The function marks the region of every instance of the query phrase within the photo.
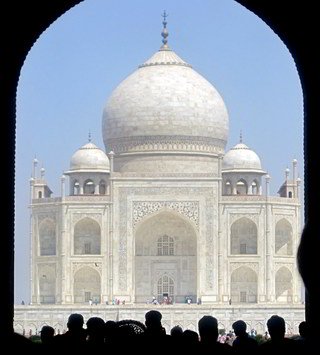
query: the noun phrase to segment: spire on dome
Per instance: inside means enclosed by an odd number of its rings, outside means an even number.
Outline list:
[[[190,67],[191,69],[191,65],[186,62],[179,57],[175,52],[170,49],[167,43],[168,32],[166,27],[167,23],[166,19],[168,15],[165,10],[162,15],[163,19],[163,29],[161,35],[163,38],[162,40],[163,44],[157,52],[150,58],[145,62],[138,67],[140,68],[147,67],[157,65],[176,65]]]
[[[240,129],[240,143],[244,143],[243,142],[242,129],[241,131]]]
[[[92,139],[91,136],[91,132],[89,129],[88,138],[88,142],[90,143]]]
[[[161,35],[163,37],[162,41],[163,45],[161,47],[162,51],[163,49],[167,49],[169,48],[167,44],[168,41],[167,38],[169,34],[168,35],[168,31],[166,27],[167,23],[166,19],[168,16],[168,15],[164,9],[163,15],[162,13],[163,20],[162,25],[163,23],[163,29]]]

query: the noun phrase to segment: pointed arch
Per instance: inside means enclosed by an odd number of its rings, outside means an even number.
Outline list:
[[[95,193],[95,186],[94,182],[91,179],[87,179],[84,183],[83,188],[84,194],[90,195]]]
[[[78,180],[75,180],[73,183],[73,195],[79,195],[80,193],[80,184]]]
[[[239,179],[236,184],[236,191],[237,195],[247,195],[248,193],[248,186],[247,181],[243,179]]]
[[[225,181],[224,188],[224,194],[227,195],[232,195],[232,184],[230,180],[229,179]]]
[[[242,217],[234,222],[231,226],[230,235],[231,242],[230,243],[231,248],[230,252],[232,255],[243,254],[257,254],[257,236],[258,230],[256,225],[253,221],[246,217]]]
[[[85,217],[76,223],[74,227],[74,255],[97,255],[101,253],[101,230],[100,226],[96,221],[89,217]]]
[[[14,326],[14,331],[19,334],[24,335],[25,335],[24,332],[25,334],[25,330],[22,324],[18,323],[15,323]]]
[[[153,296],[159,296],[159,287],[158,280],[165,275],[175,281],[172,298],[177,303],[184,303],[187,295],[191,297],[192,302],[196,302],[197,286],[197,236],[194,227],[191,222],[176,213],[166,210],[162,210],[151,216],[147,216],[144,220],[140,221],[134,237],[135,245],[135,300],[139,303],[147,300],[151,300]]]
[[[56,273],[55,268],[53,265],[43,264],[45,265],[40,264],[39,267],[38,271],[39,289],[39,300],[41,304],[53,304],[55,303],[56,295]]]
[[[105,180],[101,179],[103,180],[100,180],[99,185],[99,194],[101,195],[105,195],[106,193],[106,184]]]
[[[100,303],[101,299],[101,279],[100,275],[97,270],[90,267],[86,266],[80,269],[75,273],[74,278],[74,303],[87,303],[90,299],[94,302]]]
[[[174,299],[175,291],[175,283],[173,279],[167,275],[163,275],[158,279],[157,284],[157,299],[160,304],[162,302],[164,297],[166,297],[172,300]]]
[[[276,299],[278,302],[291,303],[292,301],[293,288],[292,287],[292,274],[288,268],[283,266],[277,272],[275,276],[275,291]]]
[[[254,179],[251,184],[251,191],[252,195],[259,195],[260,189],[259,181],[256,179]]]
[[[292,225],[284,218],[280,220],[276,223],[275,230],[275,254],[278,255],[293,255],[293,243],[292,236],[293,232],[292,229]]]
[[[250,268],[246,266],[241,266],[232,272],[231,277],[231,299],[233,303],[257,303],[258,296],[257,292],[258,288],[257,287],[257,282],[258,278],[256,272]]]
[[[52,219],[46,218],[40,223],[39,228],[39,248],[40,256],[45,256],[56,255],[56,227],[55,223]]]

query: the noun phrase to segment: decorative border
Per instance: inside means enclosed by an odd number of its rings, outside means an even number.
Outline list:
[[[89,267],[94,270],[97,270],[99,273],[101,278],[102,268],[102,263],[100,262],[75,262],[73,263],[72,264],[72,274],[74,279],[74,277],[76,272],[80,270],[81,268],[85,267]]]
[[[186,217],[199,229],[199,201],[134,201],[132,206],[133,224],[134,229],[138,223],[148,215],[152,214],[160,210],[165,209],[177,212],[182,215]]]
[[[226,141],[209,137],[187,136],[134,136],[132,137],[124,137],[108,138],[108,146],[112,148],[115,153],[135,152],[146,151],[172,151],[195,152],[209,153],[220,154],[224,154],[224,150]]]
[[[230,276],[231,278],[231,274],[237,269],[241,267],[247,267],[251,269],[256,273],[257,277],[259,276],[259,272],[258,274],[259,268],[259,263],[249,262],[231,262],[230,265]]]

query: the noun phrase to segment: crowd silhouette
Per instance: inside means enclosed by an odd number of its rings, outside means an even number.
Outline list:
[[[285,319],[275,314],[269,318],[266,325],[268,338],[247,333],[247,324],[242,320],[237,320],[232,325],[233,330],[225,337],[219,336],[218,320],[210,315],[203,315],[198,322],[198,332],[190,329],[184,329],[179,325],[174,326],[168,335],[162,324],[162,314],[157,310],[150,310],[145,315],[145,323],[131,319],[116,321],[110,320],[106,321],[99,317],[90,317],[85,324],[84,317],[80,314],[74,313],[69,316],[67,324],[67,331],[62,334],[55,334],[54,328],[47,325],[43,326],[40,332],[40,338],[36,340],[15,333],[11,340],[12,350],[20,346],[23,351],[29,350],[33,354],[57,354],[61,353],[72,354],[120,354],[124,353],[145,354],[222,354],[297,354],[316,354],[315,342],[311,345],[308,329],[308,324],[304,321],[299,324],[299,334],[290,337],[286,336]]]

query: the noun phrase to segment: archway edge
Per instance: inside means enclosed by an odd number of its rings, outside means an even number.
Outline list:
[[[16,92],[20,71],[26,56],[33,45],[44,30],[59,17],[71,8],[85,0],[68,0],[40,2],[36,0],[31,0],[24,2],[17,0],[2,3],[2,14],[6,21],[0,21],[1,50],[0,63],[0,114],[2,118],[2,128],[5,133],[2,138],[4,168],[2,173],[3,181],[6,181],[6,189],[3,193],[3,202],[6,207],[1,214],[2,225],[4,225],[6,238],[2,240],[2,256],[0,260],[0,267],[4,271],[3,290],[0,295],[0,303],[3,305],[0,318],[0,334],[5,340],[13,330],[13,293],[14,255],[14,165],[15,143],[15,122]],[[313,193],[312,186],[316,186],[320,179],[319,158],[317,149],[318,145],[318,138],[317,121],[320,114],[320,105],[318,105],[318,88],[320,84],[320,78],[318,74],[318,58],[313,48],[317,40],[317,33],[316,29],[318,12],[316,8],[316,2],[310,2],[306,3],[298,2],[283,3],[276,0],[235,0],[262,19],[280,37],[294,57],[302,84],[305,108],[305,212],[308,228],[304,234],[300,257],[304,260],[303,255],[308,255],[309,262],[302,270],[304,281],[309,277],[317,277],[316,273],[308,273],[318,267],[314,264],[318,257],[313,254],[319,250],[320,242],[320,225],[317,220],[317,208],[318,194]],[[317,279],[311,279],[310,288],[312,283],[312,305],[313,311],[309,313],[310,320],[314,320],[315,330],[317,321],[320,317],[320,308],[317,304],[320,294],[320,286]]]

